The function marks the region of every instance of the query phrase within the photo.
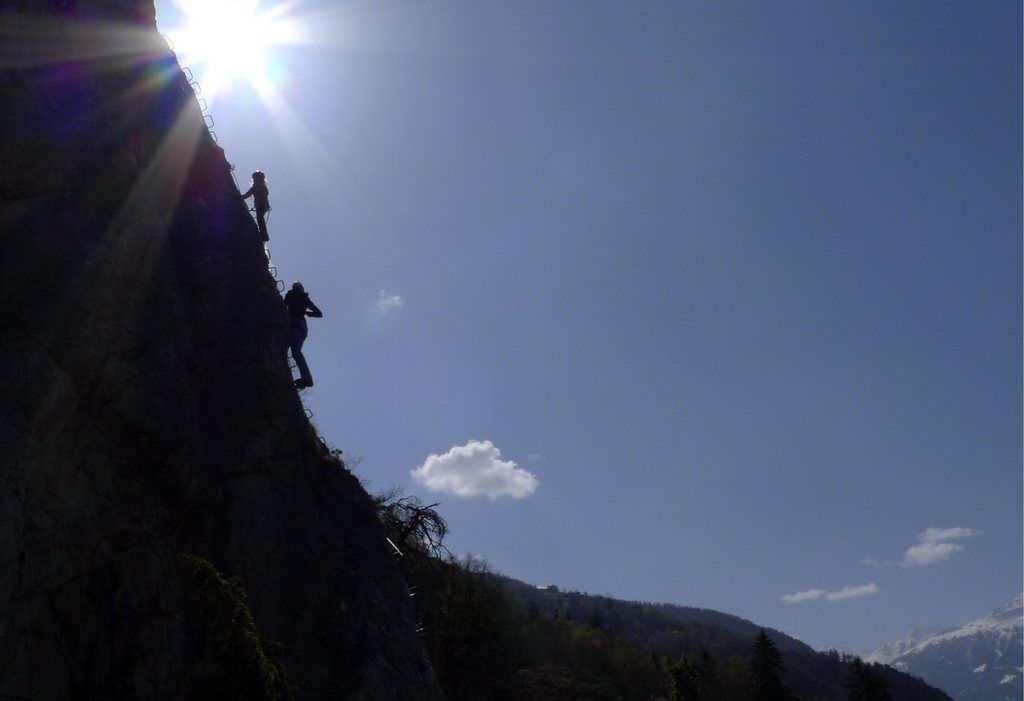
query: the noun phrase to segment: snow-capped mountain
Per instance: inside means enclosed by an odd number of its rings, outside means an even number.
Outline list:
[[[916,629],[902,639],[879,648],[866,657],[866,661],[886,664],[919,677],[949,694],[957,701],[1020,701],[1024,692],[1024,618],[1024,600],[1019,596],[1011,602],[988,615],[953,630],[938,630]]]
[[[864,656],[866,661],[877,662],[891,665],[891,660],[895,660],[930,638],[954,631],[955,628],[947,626],[923,626],[912,629],[907,635],[900,639],[869,652]]]

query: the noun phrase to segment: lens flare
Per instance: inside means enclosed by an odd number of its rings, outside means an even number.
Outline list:
[[[298,39],[295,22],[284,14],[284,4],[265,10],[260,9],[258,0],[175,0],[185,19],[182,27],[167,30],[183,65],[188,65],[197,71],[205,95],[212,97],[230,88],[233,83],[241,81],[254,86],[272,85],[282,72],[273,59],[273,47],[296,43]]]

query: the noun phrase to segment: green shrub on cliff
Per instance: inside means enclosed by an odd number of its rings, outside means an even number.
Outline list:
[[[286,671],[280,660],[281,643],[264,638],[257,628],[246,600],[246,591],[232,578],[226,578],[208,561],[193,555],[183,554],[178,557],[188,571],[191,597],[205,625],[214,660],[213,669],[197,681],[197,692],[203,698],[246,701],[292,701],[292,689],[288,684]]]

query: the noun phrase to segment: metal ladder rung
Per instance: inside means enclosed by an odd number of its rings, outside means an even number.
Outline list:
[[[393,550],[393,555],[397,557],[403,557],[404,555],[395,543],[388,537],[386,537],[386,540]]]

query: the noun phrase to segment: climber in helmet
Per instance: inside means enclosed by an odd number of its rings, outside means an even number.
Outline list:
[[[248,191],[242,195],[243,200],[253,196],[254,206],[258,226],[263,242],[269,241],[269,237],[265,219],[266,213],[270,211],[269,196],[269,191],[266,182],[266,175],[261,171],[257,170],[252,173],[252,184]]]
[[[301,352],[302,347],[308,331],[306,316],[319,318],[323,316],[322,312],[311,300],[309,296],[305,291],[301,282],[296,281],[284,297],[284,302],[287,308],[289,316],[289,341],[292,357],[301,375],[294,383],[297,388],[301,389],[313,386],[313,381],[307,364]]]

